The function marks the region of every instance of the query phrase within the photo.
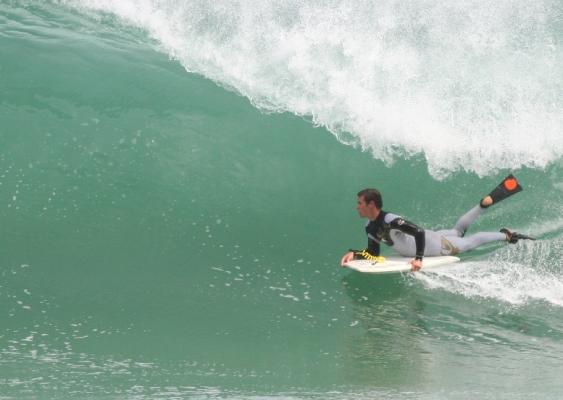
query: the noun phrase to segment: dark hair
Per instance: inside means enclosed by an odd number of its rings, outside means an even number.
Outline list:
[[[367,205],[371,202],[374,202],[375,206],[379,209],[381,209],[383,205],[382,197],[380,193],[377,189],[373,189],[369,188],[368,189],[364,189],[359,192],[358,191],[357,197],[363,197]]]

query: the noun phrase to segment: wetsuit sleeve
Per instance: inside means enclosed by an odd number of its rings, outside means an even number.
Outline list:
[[[371,255],[378,256],[380,255],[380,243],[370,238],[368,238],[368,245],[367,250]]]
[[[422,260],[424,254],[425,246],[425,233],[423,229],[414,224],[399,217],[394,219],[390,223],[390,228],[398,230],[415,238],[416,250],[416,259]]]
[[[363,259],[369,259],[377,257],[380,255],[380,243],[375,240],[368,238],[368,246],[366,249],[362,250],[348,249],[354,253],[354,260]]]

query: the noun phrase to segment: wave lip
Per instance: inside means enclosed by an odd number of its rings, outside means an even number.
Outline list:
[[[256,106],[266,111],[289,112],[311,118],[314,123],[327,128],[344,143],[356,145],[389,163],[397,159],[422,154],[427,159],[430,172],[439,179],[459,169],[486,175],[503,168],[544,167],[563,156],[563,89],[562,48],[557,36],[560,29],[558,4],[547,0],[532,3],[507,1],[478,3],[422,2],[401,4],[394,1],[346,1],[312,2],[292,1],[279,4],[274,1],[249,2],[213,1],[155,1],[63,0],[62,3],[83,9],[114,14],[128,23],[147,31],[172,58],[179,60],[188,71],[198,73],[247,97]]]

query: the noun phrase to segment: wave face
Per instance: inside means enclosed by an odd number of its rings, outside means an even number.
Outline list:
[[[384,1],[256,1],[153,1],[70,0],[63,2],[80,8],[110,13],[149,33],[169,56],[180,61],[187,70],[198,73],[240,93],[261,109],[307,116],[336,135],[342,142],[355,144],[372,153],[375,158],[389,162],[406,156],[423,155],[433,176],[441,178],[455,170],[473,171],[482,176],[503,168],[544,167],[563,155],[563,83],[562,7],[560,1],[420,1],[416,2]]]
[[[495,399],[561,398],[563,354],[563,167],[561,150],[560,48],[555,33],[560,31],[560,11],[555,3],[469,3],[287,2],[283,3],[36,1],[0,2],[0,398],[99,399],[225,398],[238,399]],[[539,237],[536,242],[491,245],[465,255],[458,265],[431,273],[380,278],[353,274],[337,266],[344,251],[365,246],[364,223],[354,211],[357,190],[373,185],[384,193],[385,208],[427,228],[448,228],[508,173],[511,166],[525,191],[489,209],[467,233],[506,227]],[[525,125],[539,124],[524,134]]]

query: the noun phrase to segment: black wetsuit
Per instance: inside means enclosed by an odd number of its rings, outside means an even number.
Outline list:
[[[425,233],[423,229],[397,215],[381,210],[378,216],[375,220],[369,220],[365,227],[368,238],[368,246],[367,250],[371,255],[380,256],[380,241],[390,246],[394,246],[394,240],[400,239],[400,236],[405,234],[414,237],[415,245],[416,249],[415,254],[415,258],[421,260],[424,255],[425,245]]]

